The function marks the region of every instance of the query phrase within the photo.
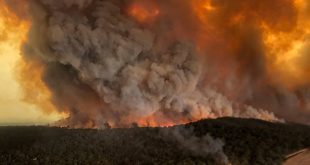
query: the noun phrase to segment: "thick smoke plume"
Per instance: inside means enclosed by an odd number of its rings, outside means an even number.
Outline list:
[[[124,126],[136,122],[142,125],[164,125],[181,123],[196,120],[203,118],[229,116],[259,118],[269,120],[279,120],[271,113],[245,105],[234,103],[211,87],[204,84],[205,67],[197,52],[195,43],[185,37],[169,36],[169,23],[163,21],[156,25],[143,25],[128,16],[126,10],[131,3],[119,1],[82,0],[78,1],[31,0],[32,27],[29,35],[29,39],[25,46],[25,58],[32,58],[38,60],[46,67],[42,77],[53,94],[52,100],[59,111],[69,112],[70,116],[67,122],[70,126],[84,126],[95,127],[107,122],[113,126]]]
[[[226,116],[256,118],[273,121],[280,121],[272,113],[288,120],[309,123],[309,92],[307,72],[308,63],[303,61],[307,60],[309,44],[303,44],[301,56],[294,64],[294,69],[282,70],[293,64],[281,55],[284,47],[289,47],[287,41],[293,40],[309,42],[299,34],[308,34],[304,27],[310,27],[305,21],[309,14],[306,9],[299,6],[301,2],[306,6],[302,0],[276,0],[272,2],[268,0],[255,1],[227,0],[198,0],[194,1],[180,0],[161,0],[155,1],[132,0],[128,1],[120,0],[29,0],[29,12],[31,16],[31,27],[28,39],[24,47],[24,61],[33,61],[43,67],[42,79],[52,94],[52,102],[58,111],[68,113],[70,117],[61,123],[76,127],[100,127],[108,123],[113,127],[126,126],[136,123],[140,125],[170,125],[198,120],[202,118],[213,118]],[[298,73],[297,78],[292,77]],[[275,38],[279,44],[275,44]]]

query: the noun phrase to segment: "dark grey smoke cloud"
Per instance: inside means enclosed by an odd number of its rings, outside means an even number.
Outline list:
[[[70,112],[70,118],[65,122],[71,126],[81,127],[86,126],[99,126],[104,123],[109,123],[113,126],[126,126],[153,116],[157,125],[170,121],[175,124],[207,117],[220,117],[227,116],[256,118],[275,121],[279,121],[272,113],[243,103],[237,103],[219,92],[212,85],[206,86],[205,82],[206,66],[197,54],[194,44],[185,37],[175,38],[165,43],[166,36],[169,32],[169,28],[156,28],[142,27],[124,13],[123,8],[127,5],[123,1],[95,0],[65,0],[61,1],[47,0],[32,0],[30,10],[32,17],[32,25],[27,43],[25,45],[25,58],[37,58],[46,68],[43,77],[44,81],[53,94],[52,101],[60,111]],[[164,27],[167,22],[163,21],[159,23]]]

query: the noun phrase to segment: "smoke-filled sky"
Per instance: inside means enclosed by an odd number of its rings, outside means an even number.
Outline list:
[[[206,118],[212,118],[228,116],[235,117],[256,118],[271,121],[290,121],[310,124],[310,79],[309,74],[310,60],[310,16],[308,0],[262,0],[258,1],[246,0],[148,0],[63,0],[59,1],[47,0],[26,0],[21,2],[14,0],[1,0],[1,58],[3,65],[1,83],[13,86],[2,85],[0,118],[18,122],[27,121],[38,122],[55,120],[61,116],[68,117],[56,123],[76,127],[99,127],[107,123],[116,127],[128,126],[132,123],[155,126],[179,124]]]

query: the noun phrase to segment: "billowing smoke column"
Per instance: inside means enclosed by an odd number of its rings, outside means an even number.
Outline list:
[[[226,116],[256,118],[273,121],[279,121],[269,110],[274,111],[286,119],[309,123],[309,96],[308,87],[304,82],[302,88],[290,88],[279,85],[278,81],[272,79],[270,69],[278,63],[272,62],[273,57],[266,56],[268,32],[279,32],[291,31],[297,23],[296,12],[292,1],[278,0],[272,3],[266,0],[258,1],[226,1],[206,0],[198,1],[173,0],[145,1],[99,0],[30,0],[30,9],[32,26],[30,30],[29,37],[24,49],[24,59],[41,63],[44,68],[42,78],[52,93],[52,101],[59,111],[69,113],[70,117],[61,123],[76,127],[97,127],[104,126],[106,122],[115,127],[127,126],[133,123],[156,126],[161,125],[170,125],[194,121],[203,118],[213,118]],[[279,24],[288,20],[288,24]],[[303,99],[303,106],[299,103]]]
[[[225,97],[210,88],[205,88],[201,84],[203,76],[202,66],[193,44],[186,41],[176,40],[168,43],[164,43],[161,35],[146,28],[142,28],[136,23],[128,18],[121,10],[124,4],[113,1],[61,1],[43,0],[33,2],[32,12],[33,16],[33,26],[30,33],[29,41],[26,46],[26,54],[37,56],[46,67],[44,75],[44,80],[53,93],[53,101],[59,110],[70,112],[69,124],[73,126],[98,126],[105,122],[115,126],[129,125],[134,122],[146,125],[174,124],[211,117],[232,116],[260,118],[270,120],[276,120],[273,115],[261,110],[257,110],[251,107],[240,107],[234,109],[233,104]]]

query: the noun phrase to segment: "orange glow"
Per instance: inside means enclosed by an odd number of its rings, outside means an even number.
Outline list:
[[[19,47],[20,47],[23,42],[25,41],[27,32],[28,32],[29,26],[29,22],[26,21],[18,18],[15,14],[11,13],[10,11],[5,4],[6,3],[2,0],[0,2],[0,14],[1,12],[0,19],[0,26],[1,42],[3,43],[7,40],[12,40],[14,39],[16,43],[14,46]],[[14,34],[11,33],[14,31]]]
[[[193,10],[202,23],[203,24],[208,24],[209,18],[210,17],[208,17],[210,13],[215,12],[217,8],[213,5],[212,6],[211,0],[195,0],[197,1],[192,1],[191,3]]]
[[[8,6],[4,0],[0,0],[0,56],[1,60],[10,62],[10,65],[6,66],[2,66],[1,71],[8,75],[1,75],[4,77],[1,83],[10,82],[10,84],[2,84],[2,86],[7,86],[8,93],[5,95],[12,95],[9,101],[0,100],[5,104],[14,100],[15,103],[9,103],[11,104],[15,104],[15,108],[22,112],[18,114],[11,114],[15,112],[3,105],[0,107],[5,115],[14,116],[15,119],[21,121],[11,121],[14,122],[36,122],[43,123],[55,120],[62,115],[55,114],[56,110],[50,101],[51,96],[49,91],[43,83],[41,78],[43,67],[38,63],[26,61],[21,55],[22,53],[21,49],[27,37],[28,31],[31,25],[25,14],[27,10],[27,3],[24,1],[18,1],[18,5],[14,6],[14,13],[10,10],[13,10]],[[37,119],[32,119],[33,121],[28,121],[28,113],[33,116],[37,113],[36,115],[42,115],[40,121],[35,121]],[[51,115],[46,116],[40,112],[47,112]],[[4,111],[11,111],[11,113],[7,113]],[[36,108],[32,106],[36,104]]]
[[[141,2],[140,3],[136,2],[138,3],[133,3],[129,8],[129,12],[128,10],[129,15],[136,19],[137,21],[141,23],[145,23],[154,21],[154,20],[160,13],[159,9],[153,4],[151,4],[144,2],[145,3]]]
[[[55,112],[56,110],[54,106],[51,102],[50,99],[52,94],[51,93],[44,83],[41,76],[44,71],[44,69],[43,65],[38,62],[34,61],[27,60],[25,59],[26,60],[21,60],[18,64],[18,72],[20,73],[18,78],[19,82],[22,87],[24,91],[24,96],[23,100],[29,103],[39,106],[41,110],[48,113]]]
[[[173,115],[169,117],[166,117],[168,116],[161,113],[163,112],[156,112],[156,113],[152,115],[147,117],[141,118],[137,121],[137,124],[142,127],[159,127],[157,126],[166,127],[173,126],[177,124],[185,124],[190,122],[194,122],[205,118],[214,118],[216,117],[210,114],[202,113],[202,110],[201,113],[195,114],[190,114],[190,117],[188,117],[177,115],[178,116]],[[125,118],[127,119],[131,118],[129,117],[130,118]]]
[[[285,21],[280,22],[276,20],[271,20],[268,15],[264,15],[265,11],[271,9],[257,8],[257,11],[252,11],[246,7],[242,8],[241,6],[239,12],[232,12],[224,18],[217,14],[218,11],[222,13],[225,9],[214,1],[210,0],[196,0],[191,2],[191,6],[194,14],[199,21],[197,26],[199,35],[192,37],[196,41],[197,51],[204,51],[204,45],[211,45],[217,42],[228,49],[223,48],[221,49],[228,51],[223,53],[233,55],[233,51],[239,47],[238,42],[238,38],[231,38],[221,31],[231,28],[236,30],[245,27],[249,25],[254,26],[261,31],[264,47],[264,52],[266,60],[266,70],[271,81],[277,85],[292,89],[296,87],[310,83],[310,75],[308,74],[310,70],[310,65],[308,64],[310,61],[310,14],[309,9],[310,3],[306,0],[294,0],[293,4],[297,12],[297,25],[288,25]],[[242,5],[247,6],[254,4],[250,1],[245,1],[244,3],[238,2]],[[227,20],[227,24],[217,24],[220,19]],[[279,30],[279,28],[285,29],[286,26],[293,27],[291,30]],[[293,13],[287,13],[287,15],[282,14],[283,18],[288,17]],[[231,33],[237,33],[240,31],[234,31]]]
[[[310,21],[309,12],[306,6],[307,0],[295,0],[295,5],[298,10],[298,18],[297,25],[291,31],[287,32],[276,32],[272,30],[265,26],[262,26],[264,33],[264,42],[266,46],[267,62],[268,62],[267,69],[271,78],[278,84],[282,84],[286,87],[291,88],[309,83],[310,83],[310,77],[309,73],[310,69],[309,63],[310,49]]]
[[[210,20],[209,15],[216,10],[216,6],[215,8],[211,3],[211,0],[198,0],[198,2],[196,1],[192,1],[191,4],[192,9],[194,12],[199,21],[199,34],[197,38],[195,39],[198,52],[199,50],[200,52],[203,48],[205,43],[208,39],[209,38],[208,33],[213,27],[212,28],[212,24],[210,24]]]
[[[244,20],[244,15],[240,14],[237,14],[239,15],[235,15],[234,18],[233,16],[230,23],[233,25],[234,25],[238,24]]]

